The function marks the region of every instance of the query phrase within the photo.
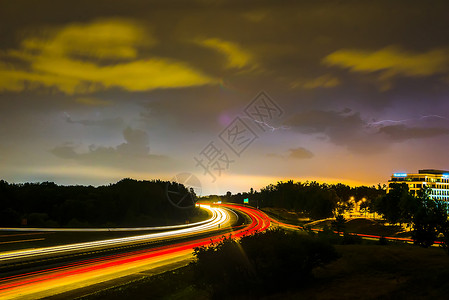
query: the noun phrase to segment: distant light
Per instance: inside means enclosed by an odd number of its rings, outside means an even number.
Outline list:
[[[246,197],[243,201],[244,204],[248,204],[249,203],[249,199],[247,198]]]
[[[223,202],[221,201],[217,201],[217,204],[221,204]]]
[[[396,177],[407,177],[407,173],[394,173],[393,176]]]

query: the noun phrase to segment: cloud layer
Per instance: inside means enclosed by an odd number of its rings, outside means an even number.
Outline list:
[[[145,131],[128,127],[123,130],[123,137],[126,141],[114,147],[109,147],[93,145],[90,145],[88,151],[80,152],[76,151],[77,146],[70,143],[55,147],[51,149],[51,153],[60,158],[65,159],[69,159],[77,161],[83,164],[93,165],[113,166],[117,166],[125,167],[126,165],[135,167],[136,164],[151,160],[162,162],[167,161],[167,157],[163,155],[158,155],[150,154],[149,141],[149,136]]]
[[[423,139],[448,135],[449,133],[449,126],[448,122],[440,122],[440,126],[436,126],[424,123],[422,118],[415,120],[416,125],[407,125],[406,122],[411,120],[397,121],[401,124],[390,125],[377,122],[369,122],[362,118],[360,112],[355,112],[349,109],[341,111],[330,111],[314,110],[296,114],[287,121],[287,124],[303,134],[314,134],[318,137],[323,137],[333,144],[345,147],[352,152],[363,154],[379,153],[387,151],[392,145],[392,143],[400,143],[408,140],[417,139]]]
[[[447,37],[449,1],[433,0],[429,3],[403,0],[357,1],[259,1],[250,3],[234,0],[213,2],[176,0],[170,1],[71,0],[61,1],[41,0],[37,1],[9,1],[0,11],[0,177],[11,181],[46,180],[51,172],[67,175],[67,182],[89,181],[95,173],[95,183],[111,180],[110,168],[114,169],[114,180],[124,174],[170,178],[178,172],[201,172],[191,160],[212,140],[226,152],[227,146],[219,143],[218,136],[234,118],[245,115],[244,110],[260,91],[266,91],[284,112],[278,119],[271,118],[261,103],[256,107],[266,123],[275,130],[263,130],[243,117],[259,137],[241,158],[229,157],[237,162],[226,172],[236,178],[271,178],[275,176],[332,177],[376,183],[386,181],[393,169],[410,170],[432,167],[446,169],[449,125],[449,43]],[[74,167],[78,177],[69,177]],[[206,188],[208,178],[201,178]]]
[[[70,24],[59,29],[43,31],[39,36],[27,38],[23,40],[19,49],[15,50],[8,50],[1,55],[11,61],[8,63],[0,61],[0,91],[21,91],[42,86],[49,88],[54,88],[69,95],[78,94],[86,94],[104,90],[115,87],[130,91],[144,91],[162,88],[174,88],[214,84],[218,81],[191,66],[187,63],[168,58],[151,56],[145,58],[141,57],[139,50],[151,47],[158,42],[137,23],[120,19],[108,19],[85,24]],[[11,63],[14,59],[19,60],[21,64]]]

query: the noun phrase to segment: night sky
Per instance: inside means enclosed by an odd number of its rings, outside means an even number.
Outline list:
[[[231,1],[14,1],[0,0],[0,178],[12,182],[54,181],[59,184],[108,184],[124,178],[171,180],[177,173],[191,172],[201,180],[203,194],[246,191],[288,179],[346,183],[352,185],[385,183],[393,172],[413,172],[426,168],[449,169],[449,1]]]

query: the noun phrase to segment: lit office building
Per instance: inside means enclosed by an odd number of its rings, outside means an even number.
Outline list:
[[[424,186],[428,186],[431,190],[430,198],[436,200],[440,200],[449,201],[449,171],[438,170],[432,169],[426,169],[424,170],[419,170],[418,174],[398,173],[394,173],[388,183],[387,194],[389,191],[391,183],[405,183],[408,185],[409,189],[412,194],[417,195],[417,192]]]

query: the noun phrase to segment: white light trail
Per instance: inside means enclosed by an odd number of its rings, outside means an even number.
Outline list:
[[[188,228],[185,228],[158,233],[147,234],[143,235],[121,238],[79,243],[57,246],[7,252],[0,253],[0,262],[4,263],[8,263],[21,260],[41,258],[47,256],[60,255],[89,250],[90,251],[113,247],[121,246],[138,242],[147,242],[160,240],[170,238],[174,238],[182,236],[187,236],[220,228],[224,228],[230,224],[230,215],[227,209],[219,207],[212,207],[202,204],[201,208],[208,210],[212,213],[212,218],[209,219],[207,223]]]
[[[22,227],[18,228],[0,228],[0,231],[37,232],[109,232],[132,231],[151,231],[170,230],[191,227],[196,226],[210,222],[212,218],[203,221],[187,224],[173,225],[167,226],[145,227],[121,228],[26,228]]]

